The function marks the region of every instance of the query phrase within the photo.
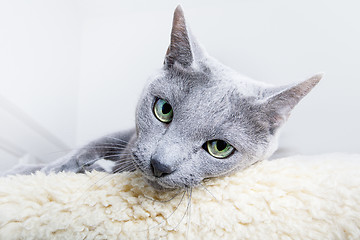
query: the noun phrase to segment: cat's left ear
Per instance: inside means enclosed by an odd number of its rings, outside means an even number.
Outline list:
[[[194,60],[194,55],[192,49],[192,43],[190,34],[187,26],[185,20],[183,11],[180,5],[178,5],[174,12],[173,22],[171,34],[171,41],[166,53],[164,64],[166,67],[170,68],[177,62],[183,67],[187,67],[191,65]]]
[[[278,89],[267,97],[263,104],[264,110],[268,117],[270,124],[270,128],[271,132],[275,131],[279,127],[286,121],[289,116],[291,111],[305,95],[307,95],[318,83],[322,79],[323,74],[318,74],[302,82],[289,86]]]

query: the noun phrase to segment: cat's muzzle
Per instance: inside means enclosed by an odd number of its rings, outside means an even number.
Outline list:
[[[160,162],[160,161],[155,158],[152,158],[150,162],[150,165],[153,175],[158,178],[166,176],[174,172],[174,169],[170,166]]]

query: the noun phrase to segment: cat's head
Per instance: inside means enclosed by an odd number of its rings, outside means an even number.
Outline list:
[[[163,67],[158,73],[151,78],[143,93],[138,105],[136,113],[136,128],[137,136],[132,149],[136,166],[153,185],[158,188],[167,188],[190,187],[198,184],[204,179],[224,175],[236,170],[243,169],[260,160],[268,158],[277,148],[277,140],[279,129],[287,119],[292,109],[321,79],[321,75],[317,75],[305,81],[285,87],[270,87],[242,76],[208,56],[194,39],[185,23],[183,12],[180,6],[175,10],[171,35],[171,42],[167,51]]]

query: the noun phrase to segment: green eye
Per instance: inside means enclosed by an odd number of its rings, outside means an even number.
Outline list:
[[[169,123],[172,121],[173,117],[173,110],[171,106],[168,102],[160,98],[156,100],[153,110],[154,114],[158,120],[164,123]]]
[[[212,140],[207,142],[206,143],[206,149],[209,153],[211,155],[216,158],[225,158],[231,155],[235,150],[233,146],[222,140]]]

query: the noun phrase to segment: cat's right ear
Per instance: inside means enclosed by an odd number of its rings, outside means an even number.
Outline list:
[[[183,67],[187,67],[191,65],[194,59],[192,51],[190,36],[185,20],[183,11],[180,5],[178,5],[174,12],[172,29],[171,34],[171,41],[166,53],[164,64],[166,67],[170,68],[177,62]]]
[[[288,86],[278,88],[276,91],[271,94],[267,98],[263,104],[264,110],[267,114],[270,125],[271,132],[273,132],[283,124],[287,119],[290,114],[290,112],[298,103],[298,102],[314,88],[322,78],[323,74],[318,74],[306,80],[299,83]]]

